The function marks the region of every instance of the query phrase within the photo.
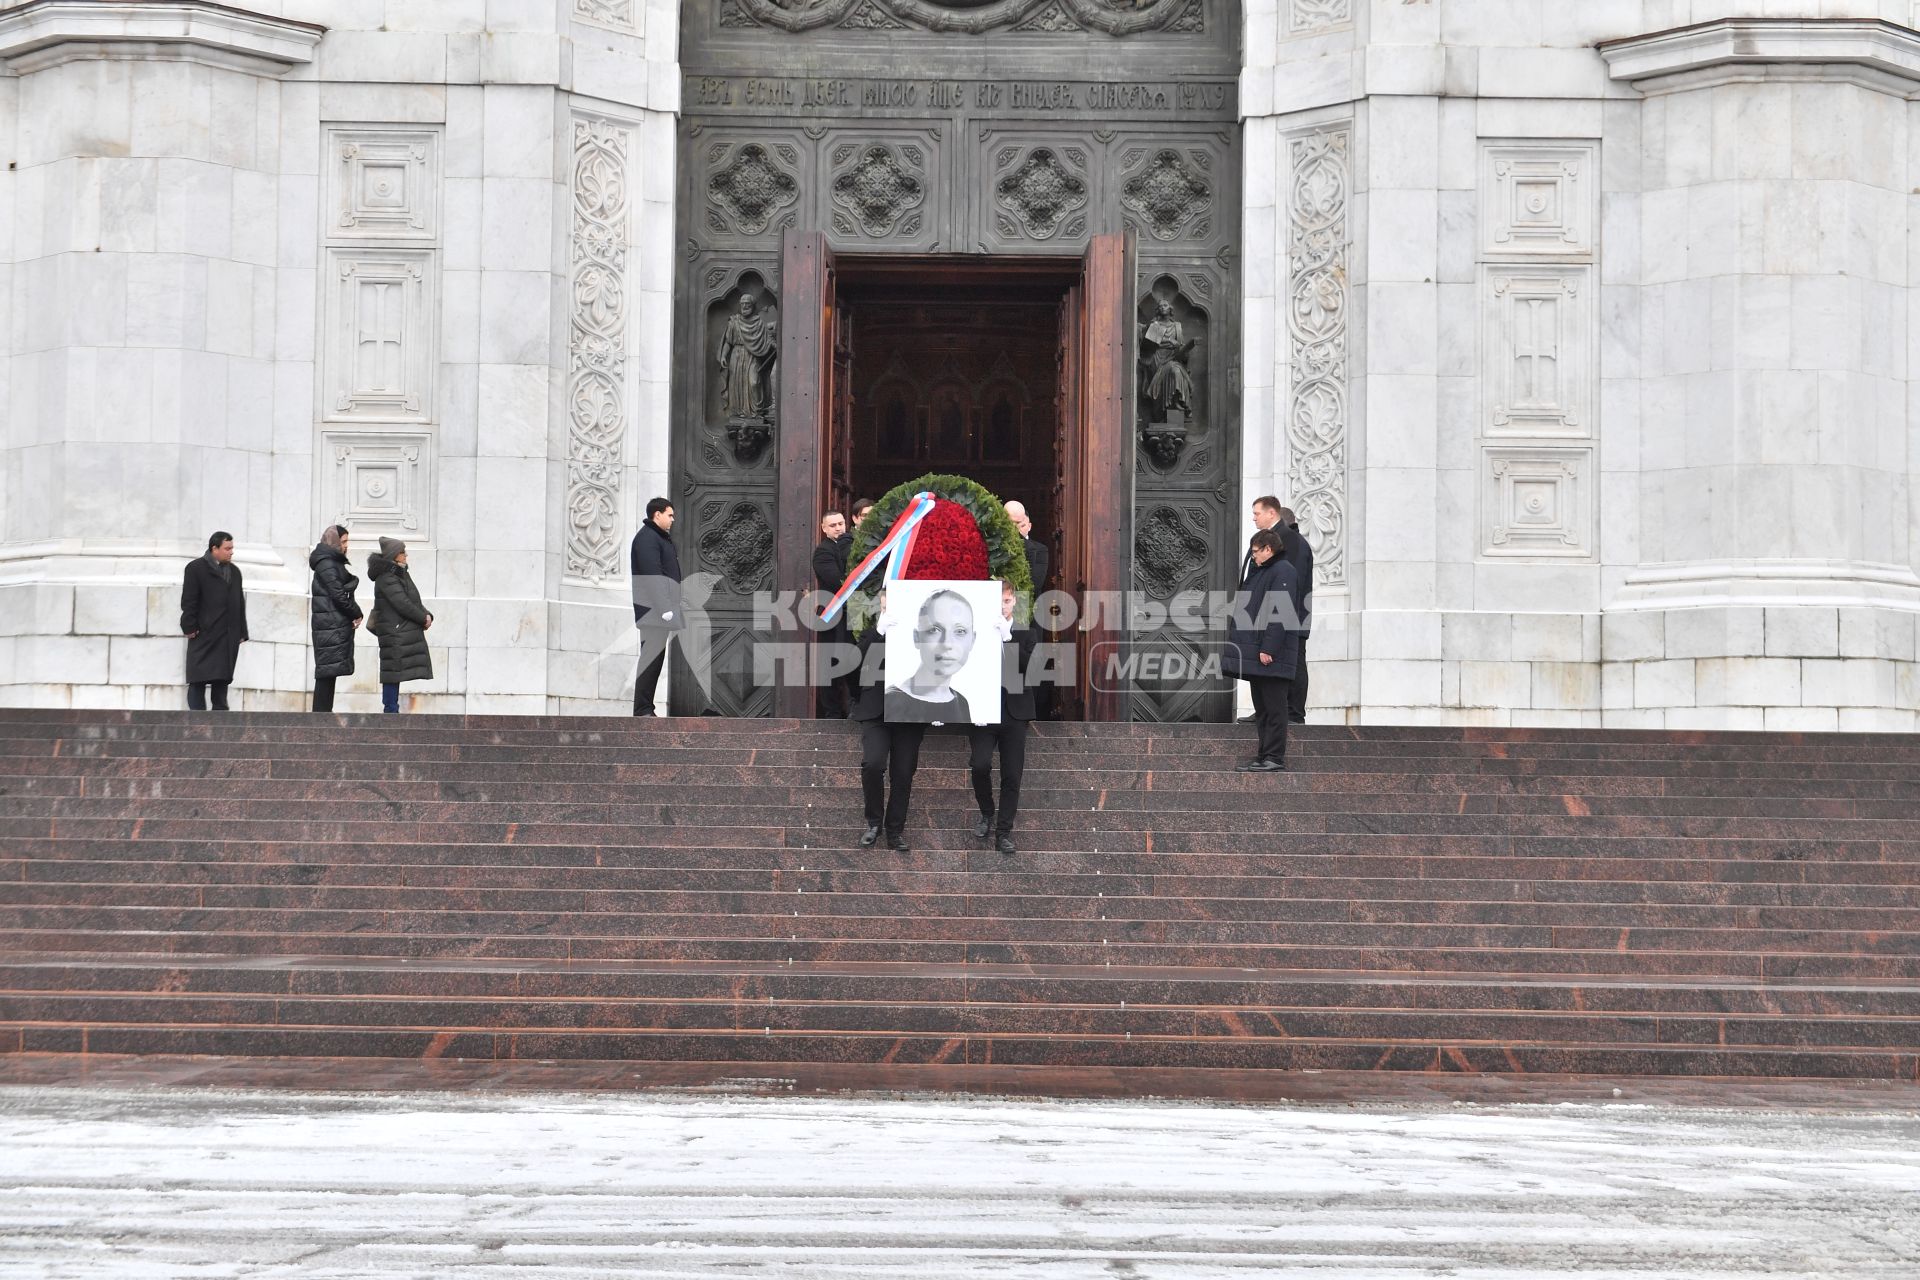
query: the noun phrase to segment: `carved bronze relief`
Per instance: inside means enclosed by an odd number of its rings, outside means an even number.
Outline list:
[[[1088,154],[1084,147],[1005,146],[995,156],[996,177],[993,186],[996,208],[996,229],[1007,238],[1051,239],[1057,232],[1069,239],[1082,237],[1088,232],[1085,211],[1089,201]]]
[[[1042,33],[1095,32],[1115,37],[1154,32],[1203,35],[1207,28],[1204,0],[721,0],[717,22],[721,29],[769,28],[790,33],[837,28],[856,30],[911,30],[976,35],[1001,30]]]
[[[1214,202],[1213,186],[1207,175],[1213,164],[1206,149],[1169,147],[1130,149],[1119,158],[1123,173],[1120,202],[1128,214],[1127,222],[1144,237],[1164,241],[1201,238],[1211,233]]]
[[[926,153],[920,145],[909,142],[896,145],[843,143],[832,150],[830,189],[833,208],[830,225],[840,234],[882,238],[895,233],[908,238],[920,233],[924,219],[919,211],[926,198]]]
[[[710,230],[722,233],[731,232],[757,237],[774,228],[776,219],[799,199],[799,153],[792,145],[749,143],[735,147],[718,141],[709,148],[708,162],[712,172],[706,187],[710,202],[706,220]],[[791,214],[780,221],[781,228],[793,224]]]

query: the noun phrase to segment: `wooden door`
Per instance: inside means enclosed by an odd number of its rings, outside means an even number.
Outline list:
[[[818,521],[825,510],[832,479],[836,316],[836,273],[833,255],[822,232],[786,231],[782,243],[782,327],[779,371],[777,512],[774,549],[776,593],[805,594],[814,588],[810,555],[819,538]],[[773,715],[781,717],[805,717],[812,714],[813,690],[790,675],[773,693]],[[788,633],[768,638],[789,643],[811,633]]]
[[[1056,433],[1054,501],[1055,525],[1050,548],[1053,588],[1083,600],[1087,583],[1085,564],[1090,532],[1084,519],[1084,374],[1085,284],[1081,281],[1071,285],[1058,307],[1056,377]],[[1084,719],[1087,672],[1085,645],[1075,646],[1072,684],[1061,686],[1055,696],[1062,719]],[[1064,644],[1077,640],[1077,629],[1048,632],[1051,643]],[[1037,592],[1047,590],[1045,584],[1035,583]]]
[[[1127,720],[1131,713],[1130,681],[1110,675],[1114,661],[1124,658],[1127,626],[1119,605],[1131,583],[1130,569],[1133,537],[1134,422],[1136,401],[1134,244],[1131,232],[1093,235],[1084,260],[1081,379],[1083,416],[1078,445],[1079,484],[1077,525],[1085,551],[1079,567],[1085,584],[1081,637],[1086,720]],[[1092,613],[1085,608],[1092,597],[1102,597],[1109,607]]]

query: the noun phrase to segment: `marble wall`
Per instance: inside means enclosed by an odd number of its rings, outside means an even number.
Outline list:
[[[1908,333],[1920,315],[1919,46],[1912,4],[1281,2],[1250,16],[1245,101],[1249,172],[1248,387],[1277,425],[1269,451],[1248,450],[1245,492],[1302,492],[1288,414],[1332,412],[1287,328],[1328,300],[1300,288],[1298,138],[1350,131],[1345,419],[1329,432],[1345,440],[1345,520],[1319,537],[1341,544],[1347,579],[1320,595],[1314,713],[1365,721],[1823,729],[1914,728],[1916,707],[1915,428],[1920,422]],[[1668,41],[1633,38],[1702,22],[1722,26]]]
[[[1300,510],[1319,551],[1313,716],[1357,721],[1845,729],[1916,727],[1920,397],[1911,351],[1920,305],[1920,6],[1905,0],[1246,0],[1243,494],[1277,492]],[[45,5],[0,16],[0,294],[8,314],[0,366],[0,703],[180,706],[179,569],[216,526],[237,534],[255,621],[237,682],[240,706],[298,707],[307,683],[306,556],[324,522],[406,538],[434,612],[435,681],[408,689],[419,709],[619,711],[632,668],[623,548],[646,497],[666,491],[678,14],[674,0],[284,0],[247,15],[212,4]],[[343,708],[375,707],[374,645],[366,638]],[[161,21],[175,44],[167,61],[148,56]]]

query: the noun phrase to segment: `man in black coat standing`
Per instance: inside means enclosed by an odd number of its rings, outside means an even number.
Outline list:
[[[1314,557],[1311,546],[1300,532],[1295,514],[1288,508],[1280,508],[1276,528],[1283,538],[1282,556],[1293,569],[1297,580],[1300,628],[1296,634],[1296,673],[1289,685],[1288,721],[1293,724],[1305,724],[1308,692],[1308,667],[1305,653],[1310,632]]]
[[[820,522],[822,539],[813,552],[812,567],[819,588],[830,595],[839,590],[847,574],[852,537],[845,516],[836,511],[827,513]],[[858,691],[858,675],[833,676],[819,697],[823,715],[838,717],[848,715]],[[851,636],[846,626],[844,609],[837,619],[818,633],[818,643],[825,655],[832,655],[842,646],[850,644]]]
[[[1036,717],[1035,689],[1027,683],[1026,676],[1039,636],[1031,624],[1017,625],[1014,616],[1017,602],[1011,585],[1003,585],[1002,606],[1003,635],[1001,717],[998,725],[977,725],[969,728],[971,781],[981,816],[975,827],[976,838],[992,842],[1001,854],[1011,856],[1017,852],[1011,833],[1016,819],[1024,771],[1024,756],[1030,722]],[[997,808],[993,792],[991,764],[997,747],[1001,766],[1001,789]]]
[[[1238,767],[1241,772],[1284,772],[1287,734],[1287,683],[1294,675],[1297,640],[1296,600],[1299,594],[1294,571],[1281,557],[1282,541],[1274,530],[1257,530],[1252,536],[1249,549],[1253,567],[1240,586],[1222,657],[1223,673],[1230,677],[1249,681],[1258,729],[1257,756]]]
[[[1006,512],[1021,535],[1024,552],[1029,565],[1035,599],[1047,590],[1046,583],[1050,573],[1050,551],[1047,544],[1031,537],[1032,521],[1023,504],[1016,500],[1005,503]],[[1051,719],[1053,688],[1052,684],[1042,684],[1034,689],[1036,719]]]
[[[231,563],[234,550],[233,536],[223,530],[211,534],[206,553],[186,565],[181,596],[181,628],[188,641],[186,663],[187,701],[190,710],[207,710],[210,688],[212,710],[228,711],[228,690],[235,671],[239,646],[249,640],[241,569]]]
[[[682,571],[671,533],[675,515],[673,505],[664,497],[656,497],[647,502],[645,523],[635,536],[630,549],[630,568],[636,626],[640,631],[641,642],[635,686],[633,714],[638,717],[654,716],[658,682],[673,633],[684,628],[680,587]]]

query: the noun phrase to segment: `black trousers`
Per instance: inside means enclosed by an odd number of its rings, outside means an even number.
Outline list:
[[[208,691],[211,690],[211,710],[228,711],[228,691],[231,680],[220,680],[200,683],[189,682],[187,688],[187,709],[199,711],[208,709]]]
[[[1306,655],[1307,634],[1300,634],[1298,640],[1295,674],[1290,684],[1288,708],[1289,719],[1296,723],[1305,723],[1308,691],[1308,671]]]
[[[313,712],[331,712],[333,707],[336,677],[315,677],[312,707]]]
[[[863,721],[862,740],[862,774],[865,819],[868,826],[881,826],[889,838],[904,832],[918,758],[926,728],[923,724],[890,724],[882,720]]]
[[[1277,678],[1256,677],[1249,680],[1254,705],[1258,742],[1257,758],[1284,762],[1287,748],[1287,720],[1291,681]]]
[[[663,670],[672,633],[660,628],[642,628],[641,633],[641,644],[636,675],[633,715],[638,716],[653,716],[659,678]]]
[[[1017,817],[1029,727],[1029,721],[1014,719],[995,726],[976,726],[969,729],[971,752],[970,766],[973,789],[982,816],[995,818],[996,835],[1010,835]],[[1001,767],[1001,789],[997,810],[994,800],[991,765],[997,745]]]

